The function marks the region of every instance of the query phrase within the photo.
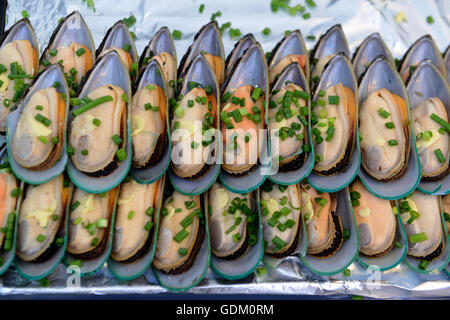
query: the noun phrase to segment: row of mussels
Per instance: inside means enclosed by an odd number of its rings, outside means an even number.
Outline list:
[[[66,265],[78,265],[83,276],[93,274],[107,262],[110,269],[119,280],[134,279],[147,271],[152,263],[160,283],[170,289],[189,289],[203,278],[210,264],[215,272],[228,280],[247,277],[262,262],[275,266],[284,257],[296,254],[311,271],[324,275],[340,273],[356,259],[364,266],[376,266],[381,270],[389,270],[403,261],[420,273],[444,269],[450,260],[446,221],[450,221],[449,170],[449,122],[450,93],[444,59],[429,35],[418,40],[406,53],[398,74],[391,54],[378,33],[368,37],[355,52],[352,67],[347,41],[339,24],[329,29],[320,39],[309,57],[300,30],[284,36],[267,58],[258,42],[250,34],[241,38],[226,59],[219,29],[214,21],[201,28],[179,65],[173,40],[167,27],[159,29],[139,59],[134,42],[122,20],[109,29],[97,51],[86,23],[77,11],[61,21],[38,62],[38,43],[28,19],[20,20],[4,34],[0,47],[0,131],[6,131],[6,143],[1,151],[0,208],[2,261],[1,275],[14,260],[17,271],[28,279],[44,279],[63,259]]]

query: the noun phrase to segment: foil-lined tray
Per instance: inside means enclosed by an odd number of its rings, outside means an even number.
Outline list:
[[[80,11],[90,28],[96,45],[100,43],[107,29],[118,20],[132,15],[136,16],[136,24],[130,28],[137,36],[136,44],[139,54],[160,27],[165,26],[182,31],[182,39],[176,42],[178,57],[182,56],[189,46],[200,27],[209,21],[212,14],[220,10],[222,14],[217,19],[220,25],[231,20],[232,28],[239,28],[243,34],[252,33],[266,51],[270,51],[287,30],[300,29],[304,36],[314,35],[316,40],[307,42],[308,49],[312,48],[321,34],[334,24],[342,23],[352,54],[366,36],[373,32],[379,32],[395,57],[400,58],[411,44],[422,35],[431,34],[441,51],[445,50],[450,38],[450,2],[441,0],[427,1],[411,1],[359,0],[355,1],[335,0],[316,0],[317,8],[308,9],[312,17],[306,20],[299,16],[292,17],[286,12],[271,13],[269,1],[250,0],[245,2],[234,0],[220,2],[211,0],[173,1],[152,1],[138,0],[120,1],[94,0],[95,12],[80,0],[10,0],[6,15],[6,29],[22,17],[22,11],[26,10],[35,29],[41,50],[45,47],[60,18],[75,10]],[[268,274],[260,277],[254,274],[237,281],[221,280],[211,269],[200,284],[188,292],[197,294],[277,294],[321,296],[354,295],[376,298],[394,299],[423,298],[450,298],[450,283],[448,274],[444,271],[427,275],[414,272],[403,263],[393,269],[382,273],[364,268],[356,261],[349,268],[352,275],[317,276],[305,268],[297,257],[285,258],[275,269],[269,269]],[[12,266],[0,279],[0,296],[23,295],[83,295],[88,294],[155,295],[168,291],[159,285],[151,269],[138,279],[127,282],[117,281],[106,266],[94,275],[79,279],[61,264],[48,279],[50,284],[23,279]],[[233,48],[234,40],[225,32],[223,39],[226,55]],[[407,21],[396,22],[396,15],[403,12]],[[261,31],[267,26],[271,29],[270,35],[264,36]],[[431,15],[434,19],[434,24],[427,23],[426,17]],[[206,10],[200,14],[198,9],[203,2]],[[292,0],[292,4],[305,3]]]

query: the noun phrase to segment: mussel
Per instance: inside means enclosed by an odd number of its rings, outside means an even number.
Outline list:
[[[48,182],[37,186],[30,185],[26,185],[18,219],[18,233],[16,253],[22,260],[32,262],[42,262],[47,261],[64,242],[65,222],[66,207],[69,201],[69,188],[64,181],[64,177],[62,174]]]
[[[61,94],[55,87],[51,86],[36,91],[27,99],[17,123],[11,142],[10,150],[15,161],[24,168],[31,170],[45,170],[54,166],[56,162],[60,160],[64,148],[67,113],[67,108],[66,97]],[[44,72],[43,77],[47,76]]]
[[[229,174],[237,176],[244,175],[254,168],[257,164],[263,148],[261,144],[260,129],[265,129],[265,103],[267,92],[267,76],[264,56],[261,48],[259,44],[252,44],[242,57],[222,89],[222,106],[220,114],[221,124],[221,130],[223,139],[224,161],[222,168]],[[252,74],[249,70],[253,70]]]
[[[132,163],[135,168],[145,168],[156,164],[160,159],[167,144],[168,137],[167,132],[167,116],[168,98],[165,89],[164,78],[158,78],[162,71],[162,68],[156,60],[152,60],[144,70],[133,98],[131,110],[131,136],[133,155]]]
[[[356,143],[356,138],[357,107],[355,94],[352,81],[353,75],[349,75],[346,79],[342,70],[346,65],[348,68],[348,60],[343,54],[337,54],[330,60],[322,74],[322,78],[315,89],[312,105],[312,135],[314,144],[315,160],[314,170],[317,174],[325,176],[333,175],[346,170],[349,166]]]
[[[175,45],[171,33],[167,27],[163,27],[158,30],[141,55],[139,62],[141,72],[143,71],[152,59],[157,60],[162,68],[168,87],[168,95],[169,99],[174,98],[177,78],[177,55]]]
[[[320,193],[307,184],[304,183],[300,185],[301,208],[301,212],[304,216],[308,238],[308,254],[318,258],[326,258],[335,254],[341,247],[343,243],[343,229],[340,217],[336,214],[337,203],[336,194]]]
[[[429,35],[425,35],[412,44],[412,45],[407,51],[404,56],[400,67],[399,72],[404,82],[406,83],[410,76],[416,68],[419,63],[428,58],[441,73],[446,80],[447,78],[447,74],[445,64],[442,55],[433,38]]]
[[[63,68],[66,79],[71,90],[71,96],[74,96],[82,79],[93,64],[95,60],[95,48],[93,39],[89,29],[84,20],[78,11],[74,11],[63,19],[60,22],[50,38],[48,45],[42,54],[40,60],[40,66],[41,70],[52,64],[59,63]]]
[[[350,196],[360,237],[360,252],[367,256],[374,257],[382,256],[388,253],[393,247],[395,243],[396,225],[396,220],[391,202],[387,200],[379,198],[371,194],[358,179],[350,186]]]
[[[449,135],[448,131],[444,129],[448,124],[448,111],[450,100],[450,91],[447,83],[436,67],[428,59],[420,63],[415,71],[411,76],[407,87],[411,105],[412,113],[412,125],[420,160],[422,171],[422,181],[435,181],[443,179],[448,175],[449,171],[450,152],[449,147]]]
[[[174,111],[172,115],[171,124],[173,153],[177,154],[177,158],[172,157],[171,167],[173,171],[178,177],[188,179],[196,179],[206,174],[212,167],[212,159],[214,159],[216,154],[216,144],[215,131],[217,128],[218,89],[214,74],[211,70],[207,61],[203,55],[197,55],[185,75],[179,92],[178,101],[172,107]]]
[[[251,193],[243,194],[237,194],[226,189],[217,182],[207,191],[209,222],[212,253],[217,257],[229,260],[236,259],[244,255],[249,249],[253,245],[257,242],[257,234],[258,221],[255,213],[251,211],[253,198]]]
[[[28,19],[22,19],[13,25],[3,36],[0,46],[0,132],[6,132],[6,120],[13,106],[20,98],[30,83],[32,78],[37,74],[38,68],[38,58],[39,50],[38,45],[34,31]]]
[[[117,188],[101,194],[96,194],[88,193],[76,187],[73,193],[70,209],[69,218],[69,230],[67,248],[67,252],[77,259],[90,260],[97,258],[103,253],[107,245],[109,233],[111,226],[114,207],[116,198]]]
[[[319,79],[322,72],[324,68],[330,59],[337,54],[340,53],[344,54],[350,60],[350,51],[348,45],[347,40],[340,24],[337,24],[328,29],[320,38],[317,43],[310,57],[311,59],[311,79],[312,83],[316,83]]]
[[[130,177],[129,181],[126,181],[121,184],[117,208],[117,213],[114,229],[114,242],[111,253],[111,256],[114,260],[128,263],[140,259],[148,250],[152,243],[152,235],[155,229],[156,209],[157,209],[160,180],[150,184],[140,184]]]
[[[294,62],[298,63],[307,79],[309,79],[309,63],[308,52],[301,33],[299,30],[294,30],[279,41],[270,54],[270,60],[268,61],[269,71],[269,80],[271,84],[281,73],[287,66]]]
[[[432,261],[441,255],[444,250],[444,245],[441,220],[441,214],[439,200],[439,196],[428,195],[418,191],[414,191],[411,195],[406,198],[399,201],[400,215],[405,228],[406,233],[408,237],[408,255],[421,260]]]
[[[223,45],[221,37],[221,33],[216,21],[212,21],[202,27],[195,36],[193,42],[181,60],[178,70],[178,77],[184,78],[189,66],[198,54],[202,54],[208,62],[215,74],[220,87],[224,79],[225,58]]]
[[[182,273],[188,270],[193,264],[202,244],[202,241],[205,234],[205,227],[202,223],[203,217],[200,200],[200,196],[186,196],[174,190],[172,195],[165,200],[161,213],[161,219],[155,256],[153,264],[157,269],[164,273],[173,275]]]
[[[266,254],[278,258],[282,258],[290,255],[294,253],[299,243],[301,235],[301,203],[298,185],[293,185],[285,186],[279,185],[266,181],[261,188],[261,197],[260,201],[263,230],[263,238],[266,243],[265,250]]]
[[[18,185],[17,180],[8,168],[0,169],[0,228],[6,232],[0,232],[0,248],[5,251],[8,251],[12,249],[15,215],[14,211],[16,207],[18,197],[21,189],[18,189]]]
[[[277,156],[279,160],[280,171],[292,171],[302,166],[306,159],[306,155],[311,149],[309,142],[309,103],[310,95],[308,91],[307,83],[298,64],[294,62],[287,66],[279,76],[273,86],[270,97],[268,113],[269,127],[271,130],[271,145],[272,157]]]
[[[97,59],[99,59],[105,55],[113,50],[117,52],[121,59],[126,69],[129,72],[131,80],[135,80],[138,74],[138,56],[134,41],[124,21],[119,20],[107,31],[103,39],[96,52]]]

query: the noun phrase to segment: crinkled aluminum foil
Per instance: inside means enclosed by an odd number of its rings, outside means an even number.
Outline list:
[[[118,20],[133,14],[138,21],[131,29],[137,36],[136,46],[140,54],[157,30],[163,26],[183,31],[183,39],[176,42],[179,61],[191,42],[195,34],[210,18],[213,13],[220,10],[223,14],[217,19],[220,25],[231,20],[233,28],[239,28],[243,34],[252,33],[268,52],[284,35],[285,30],[300,29],[304,36],[315,35],[316,39],[332,25],[341,23],[348,39],[350,49],[353,53],[364,38],[372,32],[379,32],[395,57],[400,58],[411,44],[422,35],[431,34],[442,52],[448,47],[450,36],[450,1],[438,0],[433,1],[333,0],[315,0],[317,8],[307,9],[311,14],[311,19],[305,20],[300,16],[293,17],[285,12],[271,13],[269,1],[252,0],[244,1],[235,0],[219,1],[208,0],[168,1],[129,0],[125,1],[95,0],[95,13],[80,0],[9,0],[7,12],[7,28],[21,18],[22,10],[26,10],[37,35],[41,52],[47,45],[48,40],[60,18],[75,10],[81,12],[91,30],[96,46],[100,43],[107,29]],[[368,297],[392,299],[417,298],[450,298],[450,278],[443,272],[427,275],[416,273],[403,264],[381,274],[368,272],[356,262],[350,266],[351,276],[346,278],[343,274],[325,277],[314,275],[304,267],[296,257],[289,257],[263,277],[252,275],[237,281],[227,281],[219,278],[210,270],[204,280],[189,292],[197,294],[258,294],[323,295],[334,297],[341,295],[359,295]],[[0,295],[42,295],[119,294],[123,295],[164,293],[168,291],[159,286],[151,270],[136,280],[124,283],[116,280],[106,266],[95,275],[81,279],[80,286],[71,287],[66,283],[75,284],[61,264],[49,278],[50,286],[43,289],[40,282],[24,280],[12,267],[0,280]],[[230,52],[234,43],[226,32],[223,38],[226,55]],[[395,17],[400,11],[404,13],[407,20],[399,24],[395,23]],[[266,26],[272,30],[270,36],[263,36],[262,31]],[[425,18],[430,15],[434,18],[434,24],[428,24]],[[198,10],[201,3],[205,4],[205,11],[201,15]],[[306,41],[308,48],[312,48],[316,41]],[[305,2],[292,0],[292,5]]]

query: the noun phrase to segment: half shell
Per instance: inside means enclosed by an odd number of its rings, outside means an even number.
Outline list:
[[[211,22],[202,27],[195,36],[193,43],[189,48],[181,60],[178,70],[178,77],[184,78],[187,71],[191,63],[198,54],[202,54],[208,62],[215,74],[220,87],[224,79],[225,65],[225,58],[223,45],[219,28],[216,21],[211,21]]]
[[[102,41],[96,52],[97,60],[113,50],[116,51],[125,67],[128,71],[132,80],[134,81],[138,74],[138,54],[135,45],[135,43],[125,23],[121,20],[119,20],[106,32],[105,36]]]
[[[174,190],[173,195],[164,201],[164,206],[161,212],[161,219],[156,252],[153,264],[157,269],[167,274],[179,274],[185,272],[191,268],[200,249],[205,232],[205,227],[201,223],[202,212],[200,200],[200,196],[186,196]]]
[[[142,71],[152,59],[156,59],[161,66],[168,86],[168,94],[169,100],[175,96],[175,91],[177,79],[177,57],[176,48],[171,33],[167,27],[163,27],[158,30],[141,55],[139,62],[140,70]]]
[[[440,124],[436,122],[430,117],[434,114],[448,123],[448,111],[450,107],[450,90],[448,84],[443,77],[429,59],[421,62],[409,80],[407,89],[411,105],[413,122],[413,129],[422,169],[422,181],[435,181],[444,179],[448,175],[450,154],[449,145],[449,133],[441,128]],[[435,154],[438,149],[442,152],[442,159]],[[445,190],[437,190],[445,194]],[[444,186],[447,190],[450,187]]]
[[[360,252],[365,255],[374,257],[386,255],[394,246],[396,230],[396,220],[390,200],[381,199],[369,193],[360,181],[355,181],[350,188],[350,196],[352,200],[353,209],[360,236]]]
[[[88,260],[93,260],[103,254],[107,246],[109,233],[112,223],[112,219],[116,198],[117,188],[103,194],[96,194],[88,193],[76,187],[73,194],[69,219],[69,232],[67,248],[67,252],[77,259]]]
[[[7,117],[13,108],[13,104],[19,100],[31,81],[29,77],[23,77],[26,75],[33,77],[37,74],[38,68],[38,56],[39,52],[38,43],[33,29],[28,19],[22,19],[13,25],[9,30],[4,33],[0,46],[0,64],[6,67],[6,72],[0,73],[0,79],[2,84],[0,88],[0,132],[4,132],[6,128]],[[8,78],[13,74],[18,76],[15,80]],[[12,65],[15,66],[13,71]]]
[[[160,181],[150,184],[140,184],[132,179],[128,182],[122,183],[120,190],[118,204],[114,235],[114,244],[111,252],[111,256],[114,260],[127,263],[136,261],[144,256],[147,252],[152,244],[153,236],[152,236],[155,229],[155,212],[158,203],[159,185]]]
[[[297,185],[283,186],[270,183],[267,180],[261,188],[261,207],[263,231],[263,238],[266,243],[265,250],[266,254],[278,258],[282,258],[293,254],[297,248],[301,237],[301,214],[300,210],[301,206],[300,193]]]
[[[408,255],[420,259],[430,261],[440,256],[444,250],[444,242],[442,241],[443,235],[442,230],[439,197],[425,194],[415,190],[409,197],[400,201],[400,212],[402,221],[409,240],[409,246]]]
[[[58,237],[62,237],[64,233],[64,225],[66,209],[69,199],[69,188],[64,187],[64,175],[59,175],[58,177],[46,183],[37,186],[27,185],[25,191],[22,205],[19,212],[18,229],[17,255],[24,261],[42,262],[48,260],[58,248]]]
[[[71,96],[74,96],[82,79],[93,64],[95,60],[95,45],[90,31],[82,16],[78,11],[74,11],[62,20],[52,34],[47,47],[42,54],[40,60],[40,66],[41,70],[51,64],[60,63],[62,67],[71,92]]]
[[[311,56],[311,71],[311,79],[312,83],[317,82],[325,66],[331,58],[335,55],[339,53],[343,53],[350,60],[350,52],[345,34],[344,33],[340,24],[336,24],[329,29],[321,36],[316,45]]]
[[[299,30],[294,30],[284,37],[273,49],[268,63],[269,69],[269,80],[271,84],[281,73],[287,66],[296,61],[300,66],[307,79],[309,80],[310,69],[309,62],[308,51],[304,42],[303,36]]]
[[[318,258],[326,258],[335,254],[341,248],[343,241],[343,229],[340,218],[336,213],[337,201],[335,194],[319,193],[310,186],[306,184],[300,185],[301,211],[304,216],[306,223],[306,227],[308,234],[308,254]]]
[[[442,55],[433,38],[429,35],[425,35],[417,40],[407,51],[404,56],[400,67],[399,72],[404,82],[406,83],[411,74],[415,69],[420,62],[428,58],[440,72],[441,72],[445,79],[447,79],[447,74],[445,64]]]
[[[356,78],[359,79],[365,72],[370,64],[379,56],[383,56],[390,65],[395,69],[395,63],[389,48],[388,48],[378,32],[375,32],[368,36],[360,45],[356,50],[353,59],[353,66],[355,73]]]

